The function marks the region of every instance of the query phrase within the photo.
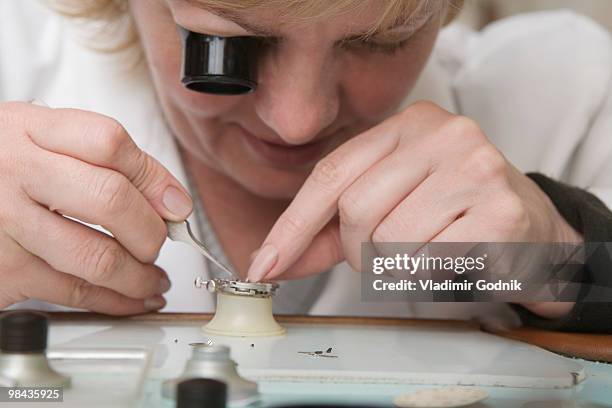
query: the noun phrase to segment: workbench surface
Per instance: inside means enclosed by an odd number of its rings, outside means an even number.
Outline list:
[[[286,336],[266,338],[214,337],[200,330],[210,315],[154,315],[125,319],[114,319],[88,314],[61,314],[53,316],[49,336],[49,354],[54,368],[73,377],[73,387],[65,392],[63,407],[81,405],[86,402],[90,406],[112,406],[173,407],[172,403],[162,398],[160,391],[162,382],[180,375],[191,352],[190,344],[211,340],[216,344],[228,345],[241,375],[258,382],[263,406],[305,402],[318,403],[371,404],[390,407],[395,396],[420,389],[453,385],[477,386],[486,390],[490,397],[475,407],[513,407],[535,408],[612,406],[612,365],[564,357],[531,345],[481,332],[475,324],[460,322],[428,321],[402,321],[395,319],[371,319],[296,317],[282,318],[280,323],[287,328]],[[319,351],[332,357],[312,356],[301,352]]]

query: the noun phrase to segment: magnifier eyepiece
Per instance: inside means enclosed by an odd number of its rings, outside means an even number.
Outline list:
[[[254,37],[223,37],[192,32],[180,27],[184,54],[183,58],[182,83],[189,89],[199,92],[226,95],[239,95],[254,91],[257,85],[257,59],[261,45],[261,40]]]

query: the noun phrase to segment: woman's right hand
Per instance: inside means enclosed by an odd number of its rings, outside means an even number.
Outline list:
[[[192,210],[192,202],[186,190],[161,164],[138,148],[121,125],[112,119],[95,113],[69,109],[52,109],[24,103],[2,103],[0,107],[0,309],[27,299],[37,299],[57,304],[115,315],[136,314],[158,309],[166,305],[162,295],[171,287],[166,272],[153,264],[167,233],[163,219],[177,221],[184,220]],[[104,227],[112,236],[93,229],[69,218]]]

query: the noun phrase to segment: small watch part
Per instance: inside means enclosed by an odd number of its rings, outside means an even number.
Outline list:
[[[307,351],[299,351],[296,353],[301,354],[302,354],[314,357],[333,358],[339,358],[337,357],[339,356],[330,354],[332,352],[332,348],[330,346],[324,353],[323,350]]]
[[[193,342],[189,343],[189,346],[194,347],[211,346],[215,344],[209,339],[208,339],[204,342]]]
[[[207,281],[199,277],[195,280],[195,288],[203,288],[212,293],[218,292],[236,295],[263,298],[273,297],[279,285],[277,283],[265,282],[248,282],[236,280],[216,279],[209,280]]]

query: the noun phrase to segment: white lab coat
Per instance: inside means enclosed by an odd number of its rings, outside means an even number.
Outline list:
[[[455,23],[442,31],[432,56],[416,87],[406,100],[406,104],[422,99],[431,100],[449,110],[475,119],[495,145],[522,171],[536,171],[590,190],[612,208],[612,43],[609,33],[589,20],[566,10],[518,16],[494,24],[478,33]],[[155,157],[186,185],[185,172],[172,136],[164,121],[146,70],[127,67],[122,55],[101,53],[88,49],[74,24],[50,12],[34,0],[1,0],[0,5],[0,101],[40,99],[51,106],[80,108],[106,114],[120,121],[143,150]],[[315,314],[409,316],[416,317],[463,318],[514,317],[508,306],[503,304],[364,303],[360,301],[360,278],[344,264],[334,270],[328,283],[310,312]],[[170,275],[173,285],[167,296],[167,311],[202,312],[213,310],[214,304],[210,294],[192,287],[195,275],[207,276],[206,266],[200,255],[187,246],[168,241],[162,249],[158,262]],[[30,301],[28,306],[43,307]]]

